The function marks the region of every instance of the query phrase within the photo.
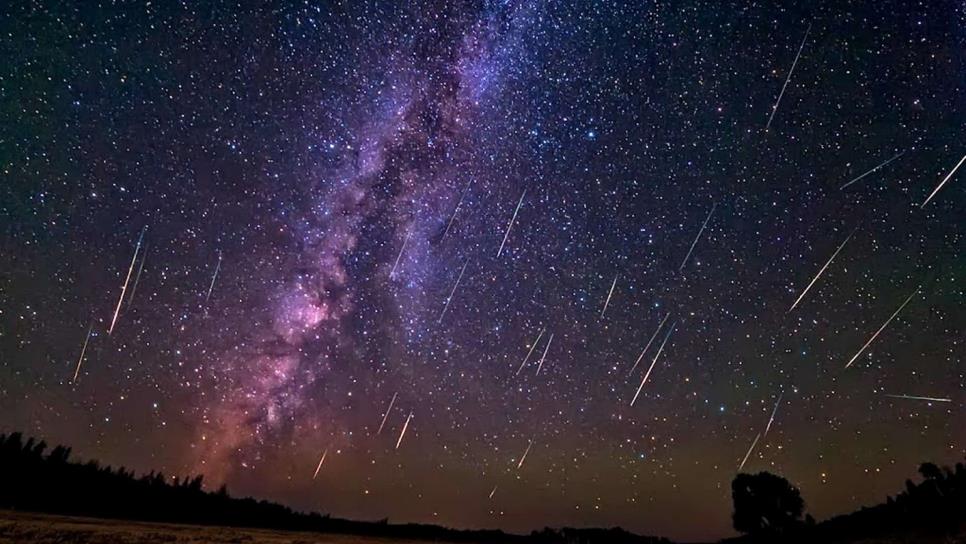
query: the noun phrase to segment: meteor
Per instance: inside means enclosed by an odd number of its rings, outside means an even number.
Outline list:
[[[534,351],[536,347],[546,330],[545,326],[540,332],[538,336],[532,345],[525,358],[518,369],[516,375],[518,376],[523,369],[525,365]]]
[[[551,333],[550,335],[544,351],[540,360],[537,368],[536,375],[539,375],[540,370],[541,370],[543,365],[554,335]]]
[[[148,244],[145,242],[144,248],[141,253],[142,253],[141,261],[139,265],[138,270],[135,276],[135,280],[130,294],[127,303],[129,307],[132,302],[137,288],[139,284],[139,280],[141,276],[144,266],[146,258],[146,253]]]
[[[920,290],[921,286],[918,286],[914,292],[909,296],[879,329],[872,336],[852,358],[846,365],[845,368],[848,369],[854,362],[868,347],[876,338],[914,297]]]
[[[739,473],[742,470],[753,451],[758,441],[761,436],[760,432],[755,438],[746,454],[738,468]]]
[[[316,479],[319,473],[327,454],[327,448],[323,453],[314,472],[313,479],[314,480]]]
[[[966,159],[966,154],[956,165],[925,200],[921,205],[921,208],[924,208],[927,203],[931,200],[946,183],[956,172]]]
[[[645,374],[640,385],[637,390],[630,404],[632,406],[634,405],[642,389],[655,365],[667,342],[673,332],[676,324],[673,322],[666,335],[649,368]]]
[[[668,312],[665,316],[660,323],[658,328],[653,333],[645,347],[628,373],[628,376],[634,372],[640,362],[660,331],[667,319],[669,318],[670,312]]]
[[[92,331],[93,323],[92,319],[84,342],[82,348],[76,367],[74,377],[73,375],[72,383],[76,384],[81,366],[85,356],[86,351]]]
[[[412,228],[410,228],[399,252],[392,268],[389,275],[389,278],[392,279],[399,264],[404,251],[412,233]]]
[[[812,280],[799,296],[789,309],[787,313],[791,313],[795,308],[811,288],[822,275],[834,259],[854,234],[856,230],[853,230],[839,246],[825,264],[813,278]]]
[[[406,420],[402,429],[399,437],[396,444],[395,449],[399,448],[408,428],[409,423],[413,416],[411,411]]]
[[[770,130],[770,125],[777,110],[780,104],[781,100],[796,66],[806,42],[812,25],[809,24],[804,37],[798,50],[798,52],[788,73],[785,81],[767,122],[766,127],[766,131]]]
[[[383,428],[392,409],[395,401],[397,397],[397,393],[394,393],[391,400],[389,406],[386,411],[379,427],[376,434],[379,435],[383,429]]]
[[[524,190],[520,198],[513,214],[510,220],[506,229],[504,237],[497,254],[497,258],[501,255],[504,247],[509,235],[511,229],[514,223],[516,218],[525,196],[527,190]]]
[[[438,323],[441,322],[447,310],[451,300],[462,278],[469,261],[468,258],[462,267],[457,279],[450,293],[445,302],[444,307],[442,311],[438,320]]]
[[[690,248],[681,264],[679,268],[679,272],[682,271],[690,257],[697,243],[711,218],[714,211],[716,207],[716,202],[712,207],[709,213],[701,227]]]
[[[532,438],[529,442],[527,447],[523,455],[519,461],[517,467],[519,470],[522,466],[532,446],[533,440],[532,442]]]
[[[612,284],[608,295],[605,302],[603,309],[601,313],[601,317],[602,319],[612,297],[616,284],[619,275],[615,275],[615,277]]]
[[[461,194],[457,204],[450,218],[446,228],[441,238],[445,238],[451,228],[452,225],[459,210],[465,196],[469,189],[472,179],[468,181],[466,186]]]
[[[497,486],[494,486],[488,497],[488,499],[492,499],[497,489]]]
[[[110,326],[107,332],[111,334],[115,325],[128,286],[143,238],[147,227],[145,226],[141,231],[138,239],[133,257],[124,283],[122,289]]]
[[[952,399],[946,398],[940,398],[919,396],[905,395],[886,394],[885,396],[899,399],[920,400],[934,402],[952,402]]]
[[[779,396],[774,407],[763,434],[763,436],[766,436],[770,429],[772,425],[783,396],[783,390]]]
[[[902,151],[891,158],[881,163],[870,170],[854,178],[839,188],[842,190],[854,183],[873,173],[883,167],[889,164],[903,155],[906,151]]]
[[[217,277],[220,270],[220,266],[222,261],[222,256],[220,252],[219,252],[217,264],[208,289],[205,301],[205,304],[207,304],[209,300]]]

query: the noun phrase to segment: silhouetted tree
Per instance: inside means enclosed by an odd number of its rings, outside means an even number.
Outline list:
[[[762,472],[755,475],[740,473],[732,481],[732,494],[734,509],[732,518],[733,526],[737,531],[755,535],[767,533],[785,533],[801,527],[801,520],[804,504],[798,489],[791,485],[786,479],[767,472]]]

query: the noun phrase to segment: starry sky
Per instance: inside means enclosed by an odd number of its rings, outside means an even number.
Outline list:
[[[459,0],[443,2],[10,2],[0,10],[0,365],[0,431],[22,430],[113,465],[172,474],[205,473],[208,484],[338,516],[525,531],[547,525],[614,526],[683,540],[730,535],[730,482],[739,469],[780,473],[798,486],[817,519],[883,501],[925,460],[951,464],[965,456],[966,168],[956,171],[966,151],[966,5],[955,1],[771,3]]]

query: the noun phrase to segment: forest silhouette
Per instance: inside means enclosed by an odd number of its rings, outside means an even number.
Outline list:
[[[102,466],[97,461],[77,462],[70,459],[71,449],[60,445],[47,452],[47,443],[31,438],[24,440],[23,433],[0,434],[0,508],[129,520],[227,526],[478,543],[571,543],[662,544],[671,542],[663,538],[636,535],[622,529],[547,528],[524,535],[510,534],[497,530],[460,530],[425,524],[391,524],[386,520],[375,522],[345,520],[315,513],[300,513],[280,504],[230,496],[225,486],[216,491],[205,491],[202,476],[177,478],[154,472],[137,477],[132,470]],[[805,503],[797,489],[781,477],[766,473],[737,475],[732,485],[735,530],[747,534],[727,541],[742,542],[791,541],[828,542],[894,535],[936,537],[962,532],[966,526],[966,465],[959,463],[948,469],[926,462],[920,466],[921,483],[906,480],[906,489],[882,504],[817,523],[808,516],[802,519]]]

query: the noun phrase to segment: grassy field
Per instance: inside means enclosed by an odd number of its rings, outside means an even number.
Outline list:
[[[404,544],[426,543],[426,541],[402,540],[352,536],[223,527],[213,527],[61,516],[0,510],[0,544],[132,544],[155,543],[196,544]]]

